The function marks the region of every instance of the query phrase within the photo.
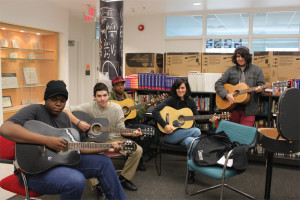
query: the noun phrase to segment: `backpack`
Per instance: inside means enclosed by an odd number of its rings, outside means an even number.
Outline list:
[[[230,142],[230,140],[226,133],[223,131],[218,133],[212,132],[204,132],[200,135],[199,140],[192,152],[192,158],[194,163],[199,166],[224,165],[224,161],[223,156],[227,157],[228,151],[233,150],[233,156],[229,160],[227,167],[233,167],[236,169],[243,170],[247,168],[248,164],[247,157],[247,152],[250,146],[246,145],[241,145],[237,142]]]

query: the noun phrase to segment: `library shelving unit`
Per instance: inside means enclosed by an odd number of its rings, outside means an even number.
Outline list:
[[[2,93],[2,97],[3,119],[4,121],[15,113],[21,108],[27,105],[35,103],[43,103],[43,96],[47,82],[58,78],[58,33],[26,27],[12,25],[8,24],[0,23],[0,43],[1,79],[2,85],[1,89]]]

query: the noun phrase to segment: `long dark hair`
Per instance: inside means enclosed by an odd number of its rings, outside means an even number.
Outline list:
[[[235,58],[237,58],[237,54],[239,54],[244,58],[246,63],[249,64],[252,62],[252,57],[250,53],[248,48],[243,46],[240,46],[236,48],[233,56],[232,57],[232,62],[236,65],[238,65],[237,59]]]
[[[187,79],[183,78],[178,78],[173,84],[171,90],[171,96],[176,97],[178,97],[176,90],[177,89],[179,88],[182,83],[184,83],[186,87],[186,94],[184,96],[185,99],[189,97],[191,95],[191,91],[190,86]]]

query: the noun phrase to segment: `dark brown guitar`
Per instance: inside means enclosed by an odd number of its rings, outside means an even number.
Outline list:
[[[84,121],[90,124],[91,126],[87,133],[83,132],[79,127],[74,124],[73,123],[73,127],[81,134],[81,141],[90,142],[90,141],[97,142],[105,142],[109,139],[108,138],[110,132],[127,133],[131,133],[135,131],[137,129],[133,129],[125,128],[127,129],[115,128],[109,127],[109,120],[105,118],[94,118],[83,112],[79,111],[74,111],[73,114],[75,116],[82,121]],[[141,131],[144,137],[146,137],[155,135],[155,129],[153,128],[149,128],[145,129],[141,129]]]

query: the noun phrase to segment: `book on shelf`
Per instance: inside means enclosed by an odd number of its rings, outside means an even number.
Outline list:
[[[12,40],[12,48],[19,48],[19,41],[17,40]]]
[[[18,88],[18,83],[16,73],[2,73],[2,88],[5,89]]]
[[[25,67],[27,68],[23,68],[24,75],[25,79],[25,83],[28,84],[36,84],[38,83],[38,79],[36,71],[37,70],[33,67]]]
[[[7,39],[3,38],[0,38],[0,47],[8,47],[8,43]]]

